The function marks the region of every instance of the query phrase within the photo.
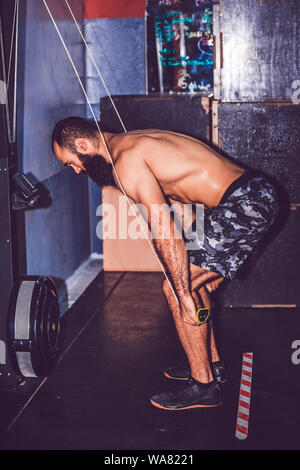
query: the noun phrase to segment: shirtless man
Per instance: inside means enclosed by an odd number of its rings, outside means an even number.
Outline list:
[[[224,380],[224,368],[217,351],[211,319],[207,315],[202,324],[197,321],[197,313],[200,308],[211,309],[210,293],[218,287],[223,276],[231,280],[254,246],[271,226],[278,210],[278,200],[272,183],[261,173],[243,168],[196,139],[182,134],[155,129],[133,131],[119,134],[103,133],[110,156],[98,131],[89,121],[72,116],[57,123],[52,134],[52,147],[57,157],[64,165],[72,167],[76,173],[84,173],[91,177],[99,186],[112,185],[119,187],[120,182],[126,194],[136,203],[142,204],[146,209],[155,249],[167,272],[170,282],[164,279],[162,288],[173,315],[179,337],[188,358],[190,369],[186,371],[178,368],[171,368],[165,371],[166,377],[185,380],[184,385],[178,390],[152,396],[151,402],[154,406],[165,409],[176,410],[198,407],[213,407],[221,404],[219,383]],[[163,207],[174,201],[184,204],[205,204],[204,240],[193,250],[187,251],[185,237],[175,237],[176,227],[173,219],[168,218],[170,226],[165,226],[158,217],[151,217],[151,207]],[[110,157],[112,158],[118,178],[113,173]]]

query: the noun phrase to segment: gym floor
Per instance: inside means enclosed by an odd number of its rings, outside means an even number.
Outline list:
[[[18,391],[0,392],[1,412],[1,449],[67,449],[104,450],[151,449],[155,450],[248,449],[299,449],[300,404],[299,366],[293,364],[291,346],[299,331],[300,322],[299,309],[248,309],[218,308],[215,321],[220,350],[229,370],[229,379],[222,387],[223,406],[217,408],[176,411],[159,410],[150,404],[151,395],[182,385],[163,376],[164,367],[184,363],[184,355],[178,340],[169,310],[161,292],[161,273],[107,273],[101,272],[63,318],[64,340],[60,360],[51,376],[47,380],[29,379]],[[254,352],[251,406],[248,438],[242,441],[235,438],[235,428],[243,352]]]

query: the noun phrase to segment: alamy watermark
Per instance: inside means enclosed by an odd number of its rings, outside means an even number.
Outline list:
[[[144,239],[160,239],[167,240],[184,238],[186,243],[186,250],[197,250],[203,245],[204,235],[204,204],[179,204],[175,203],[170,206],[167,204],[152,204],[147,207],[141,204],[136,204],[129,206],[126,198],[121,196],[118,200],[118,207],[110,203],[103,203],[98,206],[96,212],[96,216],[101,218],[96,227],[96,234],[99,239],[103,240],[107,239],[116,240],[133,239],[131,240]]]
[[[299,365],[300,363],[300,340],[294,340],[291,346],[291,348],[295,350],[292,354],[291,359],[293,364],[295,365]]]
[[[293,104],[297,105],[300,104],[300,80],[294,80],[291,87],[293,91],[293,94],[291,95],[291,99],[293,103]]]

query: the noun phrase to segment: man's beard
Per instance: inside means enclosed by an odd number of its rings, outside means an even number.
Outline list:
[[[83,173],[90,177],[99,187],[110,186],[116,186],[113,176],[113,169],[112,164],[106,162],[104,158],[100,155],[96,155],[92,156],[84,154],[78,152],[77,155],[86,170]]]

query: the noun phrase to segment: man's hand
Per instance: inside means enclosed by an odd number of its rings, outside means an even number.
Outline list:
[[[200,325],[197,320],[197,311],[195,303],[191,295],[186,295],[183,297],[179,298],[179,302],[181,317],[183,322],[192,326],[200,326]]]

